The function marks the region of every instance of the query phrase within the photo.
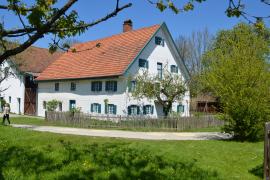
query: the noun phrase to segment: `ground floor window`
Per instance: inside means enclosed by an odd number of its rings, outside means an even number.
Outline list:
[[[113,104],[108,104],[107,106],[108,110],[108,114],[116,114],[117,110],[117,106]]]
[[[128,107],[128,115],[136,115],[140,114],[140,107],[136,105],[131,105],[129,106]]]
[[[145,105],[143,108],[143,114],[146,115],[153,114],[154,107],[151,105]]]
[[[69,109],[71,110],[76,108],[76,101],[74,100],[70,100],[69,103]]]
[[[101,113],[101,104],[96,103],[92,103],[94,104],[91,104],[91,112],[97,113]]]
[[[179,113],[183,113],[184,111],[184,105],[181,104],[177,106],[177,112]]]

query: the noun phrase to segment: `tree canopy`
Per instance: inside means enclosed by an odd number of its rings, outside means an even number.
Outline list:
[[[242,140],[257,140],[262,136],[264,124],[270,118],[270,96],[269,89],[270,85],[269,46],[269,32],[266,30],[260,31],[252,26],[245,24],[240,24],[229,30],[219,32],[212,48],[205,54],[203,62],[204,66],[203,72],[200,80],[208,92],[212,92],[215,96],[220,98],[223,110],[223,114],[222,118],[229,123],[225,127],[226,132],[234,134],[235,138]]]
[[[135,78],[136,85],[133,91],[132,92],[132,96],[136,99],[141,100],[139,99],[146,98],[152,100],[153,100],[157,103],[163,106],[164,115],[167,116],[171,110],[173,102],[181,102],[187,90],[187,86],[185,81],[184,81],[183,77],[178,74],[173,73],[168,70],[168,66],[164,66],[163,70],[162,71],[162,77],[161,77],[157,75],[152,75],[147,71],[144,72],[136,77]]]
[[[52,51],[56,50],[59,45],[59,41],[62,39],[74,36],[80,34],[84,32],[89,28],[100,23],[109,19],[117,15],[121,11],[131,6],[133,4],[129,3],[122,6],[120,5],[119,0],[116,0],[115,7],[110,13],[104,16],[89,23],[78,19],[78,14],[75,10],[67,11],[79,0],[69,0],[61,7],[56,7],[57,0],[35,0],[34,4],[30,5],[22,0],[6,0],[6,4],[0,4],[0,10],[6,12],[11,11],[14,15],[18,17],[21,23],[19,28],[17,23],[14,28],[9,29],[5,27],[5,21],[0,22],[0,41],[1,45],[0,64],[7,58],[11,56],[15,55],[25,50],[39,39],[44,37],[45,34],[51,34],[55,37],[50,45],[50,50]],[[19,42],[18,46],[10,48],[10,47],[6,45],[8,41],[12,41],[12,39],[17,37],[24,37],[27,39],[23,42]]]

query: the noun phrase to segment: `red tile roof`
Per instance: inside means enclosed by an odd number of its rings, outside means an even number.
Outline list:
[[[102,39],[97,40],[84,43],[77,44],[72,48],[76,49],[76,52],[66,52],[44,70],[36,80],[45,80],[68,79],[93,78],[96,77],[105,77],[122,75],[124,73],[128,66],[134,59],[158,29],[160,25],[153,26],[136,30],[130,31]]]
[[[48,49],[31,46],[32,47],[30,47],[21,53],[15,56],[12,60],[17,66],[19,70],[23,72],[40,73],[45,70],[48,66],[50,64],[59,57],[59,56],[64,53],[58,52],[52,53],[54,54],[49,53]]]

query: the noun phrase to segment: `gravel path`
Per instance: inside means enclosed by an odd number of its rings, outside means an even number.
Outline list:
[[[75,128],[63,127],[47,126],[25,125],[15,124],[10,125],[17,128],[22,128],[37,131],[45,132],[49,132],[63,134],[80,135],[87,136],[104,137],[127,138],[134,139],[157,140],[217,140],[228,139],[231,137],[227,134],[215,132],[160,132],[136,132],[132,131],[116,130],[105,130],[89,129]]]

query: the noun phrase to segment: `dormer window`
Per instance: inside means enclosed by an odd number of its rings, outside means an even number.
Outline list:
[[[162,37],[156,36],[155,39],[155,44],[157,45],[164,46],[164,39],[160,38]]]

